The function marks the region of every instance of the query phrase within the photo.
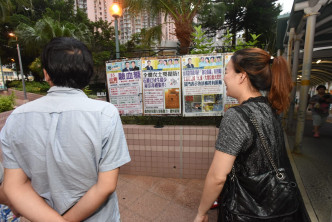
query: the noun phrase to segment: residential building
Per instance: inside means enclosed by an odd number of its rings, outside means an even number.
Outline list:
[[[173,33],[175,33],[175,27],[174,23],[170,17],[167,17],[165,22],[164,19],[165,17],[163,13],[158,16],[153,17],[150,13],[146,11],[142,13],[135,15],[130,14],[127,10],[123,9],[123,15],[119,19],[118,27],[119,31],[119,38],[121,43],[123,44],[130,40],[132,35],[140,32],[143,28],[147,29],[152,27],[158,25],[162,24],[162,45],[171,45],[176,46],[177,39]],[[113,2],[120,2],[120,0],[75,0],[75,8],[79,8],[86,12],[88,17],[91,21],[95,21],[102,20],[110,22],[114,25],[114,19],[109,12],[109,8]]]

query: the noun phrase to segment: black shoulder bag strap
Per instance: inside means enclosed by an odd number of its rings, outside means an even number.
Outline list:
[[[236,110],[238,110],[249,119],[254,128],[258,134],[259,137],[266,155],[267,155],[268,158],[270,163],[271,163],[272,167],[275,172],[278,179],[282,180],[286,177],[285,176],[282,172],[278,171],[278,169],[273,159],[269,149],[263,133],[262,132],[257,121],[257,120],[254,115],[253,112],[246,107],[242,106],[238,106],[237,105]],[[232,177],[236,176],[235,175],[234,165],[233,164],[232,171]],[[244,110],[242,109],[246,109],[248,111],[248,115]]]

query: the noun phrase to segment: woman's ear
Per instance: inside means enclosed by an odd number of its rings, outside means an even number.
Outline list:
[[[246,72],[242,72],[238,75],[240,75],[240,84],[244,83],[247,78],[247,73]]]

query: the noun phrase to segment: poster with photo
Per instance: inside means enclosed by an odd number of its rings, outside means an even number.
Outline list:
[[[120,115],[143,115],[142,90],[141,65],[140,59],[132,59],[130,60],[116,60],[106,63],[106,73],[108,90],[110,101],[112,104],[116,106],[119,111]]]
[[[220,116],[223,112],[223,98],[224,92],[223,75],[224,67],[222,54],[213,54],[209,55],[205,54],[206,55],[188,55],[182,57],[182,72],[183,108],[183,116]]]
[[[155,57],[153,58],[142,58],[142,64],[143,70],[142,74],[143,80],[143,87],[144,109],[144,115],[181,115],[181,104],[180,100],[181,96],[181,92],[180,57]]]
[[[223,108],[224,106],[224,112],[225,112],[231,107],[239,105],[238,101],[237,100],[237,99],[227,96],[227,87],[224,87],[224,92],[225,98]],[[225,53],[224,55],[224,59],[225,69],[227,64],[230,61],[231,57],[233,54],[234,53]]]

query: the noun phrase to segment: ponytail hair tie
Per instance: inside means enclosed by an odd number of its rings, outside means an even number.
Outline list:
[[[271,56],[270,61],[269,59],[269,64],[273,64],[274,60],[274,57]]]

